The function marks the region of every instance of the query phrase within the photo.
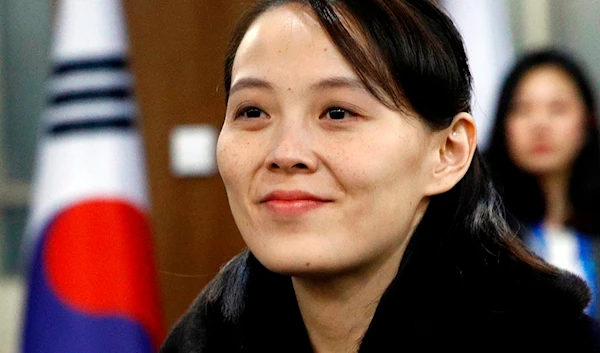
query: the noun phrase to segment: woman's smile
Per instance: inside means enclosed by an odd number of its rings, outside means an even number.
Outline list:
[[[326,205],[327,204],[333,202],[333,200],[323,198],[301,190],[292,190],[288,191],[282,190],[277,190],[267,194],[260,202],[260,205],[265,207],[270,212],[277,216],[298,216]]]

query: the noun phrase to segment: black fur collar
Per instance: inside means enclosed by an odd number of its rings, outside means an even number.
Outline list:
[[[436,259],[421,257],[421,261],[404,259],[395,279],[382,298],[371,324],[362,341],[360,352],[416,351],[447,350],[452,349],[486,351],[521,351],[565,348],[570,352],[590,352],[597,348],[597,327],[591,319],[582,313],[590,298],[589,290],[582,280],[566,272],[548,273],[536,270],[508,255],[503,255],[492,264],[474,266],[467,260],[454,258],[452,267],[443,257]],[[312,352],[310,344],[298,309],[290,279],[267,270],[247,251],[230,261],[200,295],[188,312],[172,331],[162,349],[162,353],[181,352],[211,353],[244,352]]]

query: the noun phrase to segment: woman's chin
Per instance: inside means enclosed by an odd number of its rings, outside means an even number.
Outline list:
[[[325,278],[333,276],[337,276],[341,273],[347,271],[348,266],[341,264],[336,261],[323,259],[323,256],[311,254],[290,254],[272,255],[258,254],[254,253],[259,262],[269,270],[282,275],[294,277],[311,278]]]
[[[318,263],[305,257],[303,258],[289,258],[281,259],[283,258],[271,259],[262,259],[257,256],[258,260],[268,269],[273,272],[289,276],[309,276],[313,275],[324,274],[331,271],[331,269],[321,263]]]
[[[542,176],[555,174],[559,173],[564,172],[570,168],[570,163],[564,159],[562,159],[556,156],[544,156],[530,159],[517,164],[522,169],[527,173],[536,176]]]

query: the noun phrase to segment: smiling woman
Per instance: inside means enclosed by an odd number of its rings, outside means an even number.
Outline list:
[[[434,136],[424,124],[384,105],[364,87],[360,79],[329,38],[314,16],[299,4],[277,8],[266,13],[251,28],[238,47],[232,73],[227,112],[217,149],[220,171],[227,188],[232,211],[245,241],[264,265],[272,271],[292,275],[315,273],[332,276],[352,269],[363,272],[362,266],[380,262],[391,281],[410,235],[420,220],[428,202],[425,196],[426,187],[442,187],[436,178],[422,178],[436,161],[429,156],[444,137]],[[458,119],[455,129],[464,131],[464,140],[472,139],[474,131],[470,117]],[[469,145],[460,151],[464,166],[470,160]],[[371,227],[375,224],[381,225],[375,237]],[[378,266],[369,270],[377,273],[383,269]]]
[[[217,158],[234,219],[249,249],[230,261],[202,293],[163,345],[162,352],[332,352],[431,351],[435,349],[489,350],[498,351],[519,348],[561,347],[574,351],[593,349],[596,324],[582,312],[589,299],[588,289],[578,277],[556,270],[528,252],[507,226],[501,214],[499,201],[476,148],[476,129],[470,111],[470,75],[461,39],[449,18],[428,1],[376,0],[262,0],[242,19],[230,43],[225,68],[227,110],[217,148]],[[554,332],[562,332],[552,343],[545,339]]]

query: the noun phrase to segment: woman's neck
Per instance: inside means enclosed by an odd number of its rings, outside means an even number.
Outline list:
[[[383,293],[396,275],[404,249],[377,270],[366,271],[359,276],[355,274],[341,277],[316,279],[296,278],[292,279],[301,314],[315,353],[354,353],[358,351],[362,339],[368,328]]]
[[[425,198],[419,203],[408,231],[400,246],[391,248],[389,253],[381,255],[378,259],[365,260],[369,265],[346,273],[317,278],[311,277],[291,277],[300,312],[312,346],[315,353],[356,353],[359,349],[362,340],[371,322],[383,294],[396,276],[403,256],[407,246],[416,228],[420,222],[429,204],[429,199]]]
[[[544,196],[546,208],[544,218],[544,223],[548,225],[559,226],[563,226],[568,218],[571,211],[571,207],[569,199],[569,175],[566,173],[556,173],[543,176],[540,179],[540,184],[541,190]]]

